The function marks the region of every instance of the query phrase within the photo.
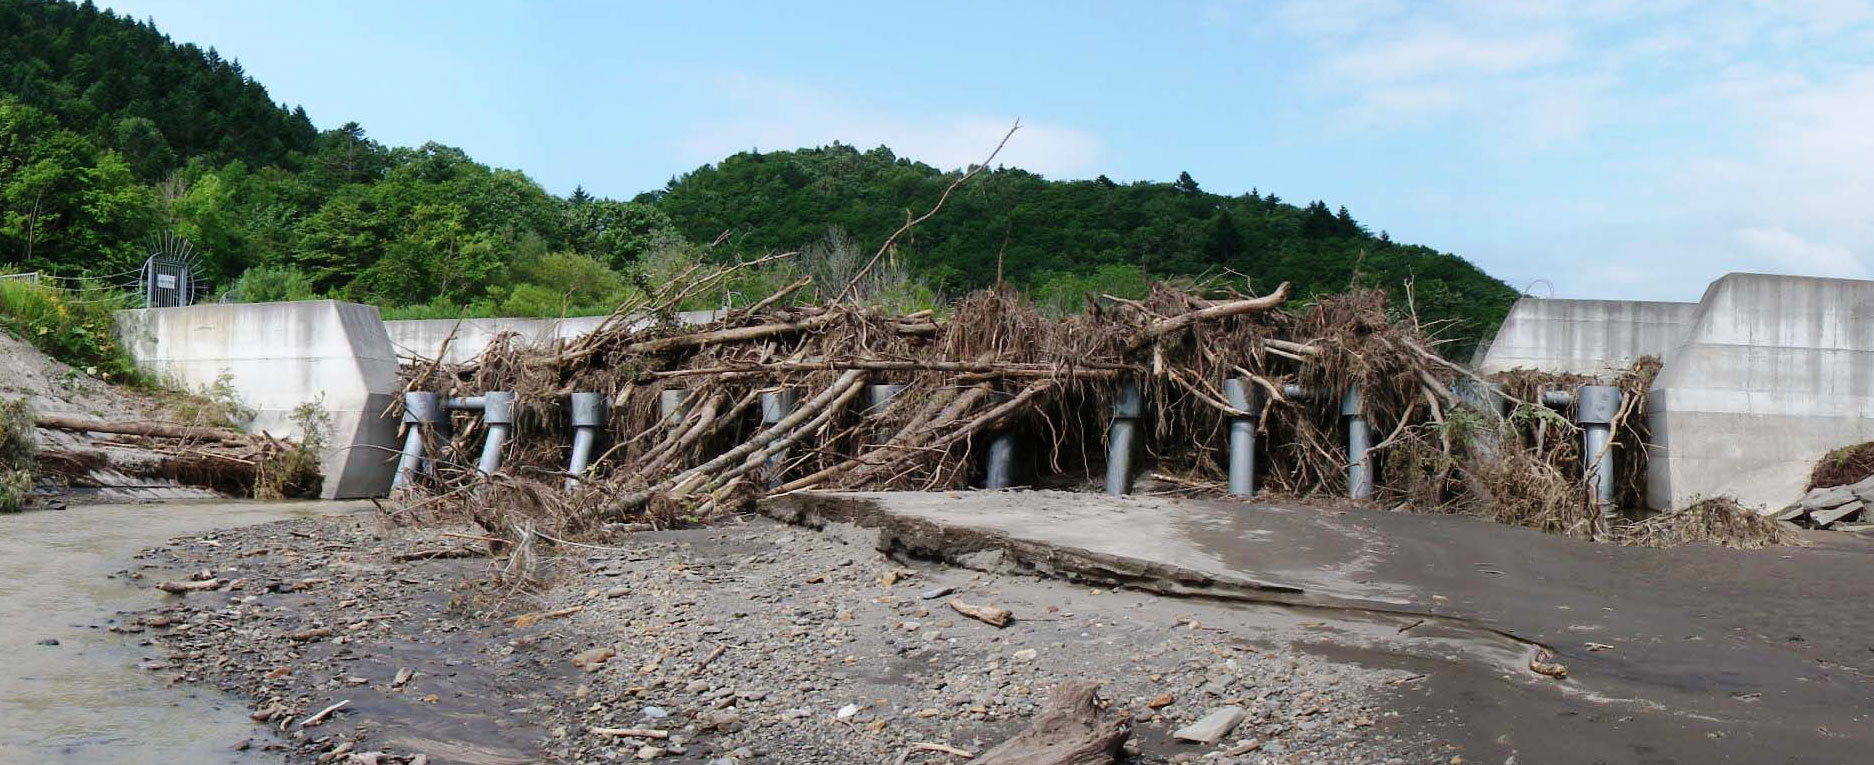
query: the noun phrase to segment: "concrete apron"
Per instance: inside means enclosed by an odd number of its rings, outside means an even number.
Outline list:
[[[1301,633],[1242,635],[1246,639],[1290,642],[1331,656],[1426,673],[1427,691],[1415,700],[1405,698],[1402,719],[1456,713],[1475,729],[1439,732],[1465,741],[1467,756],[1521,753],[1528,759],[1550,744],[1581,755],[1527,761],[1621,761],[1654,751],[1698,761],[1838,762],[1855,760],[1874,739],[1866,723],[1874,708],[1874,612],[1859,587],[1874,559],[1874,544],[1846,534],[1817,534],[1811,547],[1736,552],[1702,545],[1666,550],[1627,548],[1568,539],[1468,518],[1259,503],[1249,504],[1059,493],[802,493],[765,499],[762,512],[784,521],[819,527],[833,522],[876,529],[881,551],[999,573],[1028,573],[1296,613]],[[1534,674],[1528,662],[1545,649],[1570,670],[1565,681]]]

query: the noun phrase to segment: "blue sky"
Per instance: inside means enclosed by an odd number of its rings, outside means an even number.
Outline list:
[[[1521,290],[1560,297],[1696,300],[1713,277],[1737,270],[1866,278],[1874,231],[1874,12],[1864,0],[1767,1],[1305,0],[1294,2],[713,3],[108,0],[102,4],[236,59],[281,102],[304,106],[322,129],[356,120],[383,143],[451,143],[490,164],[521,169],[559,195],[579,184],[598,194],[625,198],[740,149],[776,150],[843,140],[952,168],[980,158],[1018,117],[1024,125],[999,161],[1053,176],[1166,181],[1187,170],[1208,190],[1236,194],[1256,187],[1297,203],[1320,198],[1401,239],[1460,254]]]

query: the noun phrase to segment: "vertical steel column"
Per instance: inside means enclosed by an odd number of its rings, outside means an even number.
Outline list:
[[[1131,485],[1131,464],[1137,433],[1138,420],[1143,414],[1143,399],[1141,389],[1136,381],[1127,380],[1122,383],[1114,403],[1108,437],[1108,460],[1105,489],[1109,495],[1123,495],[1129,493]]]
[[[1248,496],[1254,494],[1255,472],[1256,425],[1263,405],[1263,391],[1246,378],[1227,378],[1222,386],[1229,405],[1248,414],[1244,416],[1231,416],[1229,423],[1229,462],[1228,485],[1230,494]]]
[[[1575,420],[1583,429],[1583,458],[1587,481],[1599,512],[1605,516],[1613,507],[1616,487],[1611,426],[1621,407],[1621,390],[1612,386],[1582,386],[1577,391]]]
[[[685,405],[690,391],[679,388],[677,389],[667,389],[660,391],[658,400],[660,420],[666,425],[667,434],[674,436],[682,426],[683,418],[686,413]]]
[[[1006,489],[1014,486],[1014,461],[1016,442],[1014,434],[1005,430],[994,432],[989,443],[984,483],[986,489]]]
[[[574,439],[565,487],[569,490],[577,487],[580,482],[580,477],[590,465],[591,456],[604,423],[606,407],[602,393],[573,393],[569,396],[571,424],[574,430]]]
[[[906,386],[902,384],[874,384],[867,387],[868,403],[861,413],[868,415],[883,411],[897,395],[903,391]]]
[[[1364,415],[1362,398],[1358,386],[1349,386],[1341,402],[1341,413],[1347,421],[1348,439],[1348,478],[1349,496],[1354,499],[1370,499],[1374,491],[1374,473],[1370,454],[1371,436],[1369,425]]]
[[[788,416],[798,404],[800,394],[798,390],[790,388],[785,388],[774,391],[761,393],[758,398],[764,426],[771,426],[780,422]],[[781,470],[786,463],[788,449],[783,449],[773,453],[766,461],[766,471],[771,489],[782,484]]]
[[[443,419],[443,414],[438,395],[432,392],[413,391],[404,394],[405,411],[402,419],[406,429],[402,455],[391,488],[399,488],[412,484],[420,473],[427,472],[425,439],[428,431]]]
[[[477,468],[484,476],[491,475],[499,469],[502,451],[511,432],[515,397],[514,392],[492,391],[482,396],[482,419],[486,429],[484,445]]]

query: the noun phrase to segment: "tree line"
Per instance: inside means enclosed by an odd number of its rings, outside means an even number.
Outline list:
[[[235,62],[210,49],[172,41],[153,26],[84,3],[0,0],[0,264],[73,277],[134,269],[159,234],[186,236],[200,254],[203,279],[240,300],[340,297],[407,312],[547,315],[594,311],[697,260],[743,258],[775,251],[808,250],[815,262],[752,274],[734,289],[751,295],[805,270],[837,278],[914,214],[928,209],[958,174],[897,156],[888,148],[827,147],[736,154],[628,200],[550,193],[519,171],[490,167],[449,146],[393,147],[374,141],[356,122],[320,132],[302,110],[280,105]],[[1003,280],[1065,311],[1093,292],[1135,297],[1153,278],[1204,278],[1258,291],[1289,280],[1305,295],[1377,284],[1400,296],[1408,282],[1421,318],[1454,322],[1456,334],[1476,336],[1498,323],[1516,293],[1459,257],[1369,231],[1346,210],[1318,202],[1294,205],[1271,193],[1213,194],[1186,172],[1172,182],[1055,181],[1015,168],[993,168],[970,180],[937,215],[897,241],[889,258],[897,299],[930,301]]]

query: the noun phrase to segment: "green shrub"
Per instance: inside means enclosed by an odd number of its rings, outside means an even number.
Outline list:
[[[1090,273],[1078,273],[1047,271],[1036,274],[1034,287],[1027,291],[1031,299],[1043,310],[1057,316],[1077,313],[1084,310],[1087,296],[1111,295],[1128,299],[1141,299],[1150,291],[1151,277],[1140,267],[1123,264],[1108,264],[1099,267]]]
[[[123,294],[90,284],[74,291],[17,280],[0,280],[0,326],[52,357],[101,380],[143,386],[149,383],[148,377],[139,371],[114,332],[113,312],[130,306],[130,299]]]
[[[312,300],[320,299],[309,276],[295,268],[288,266],[257,266],[246,269],[234,283],[229,292],[233,299],[243,302],[277,302]]]
[[[25,399],[0,401],[0,513],[12,513],[24,509],[32,489],[36,448],[33,433],[33,414]]]

